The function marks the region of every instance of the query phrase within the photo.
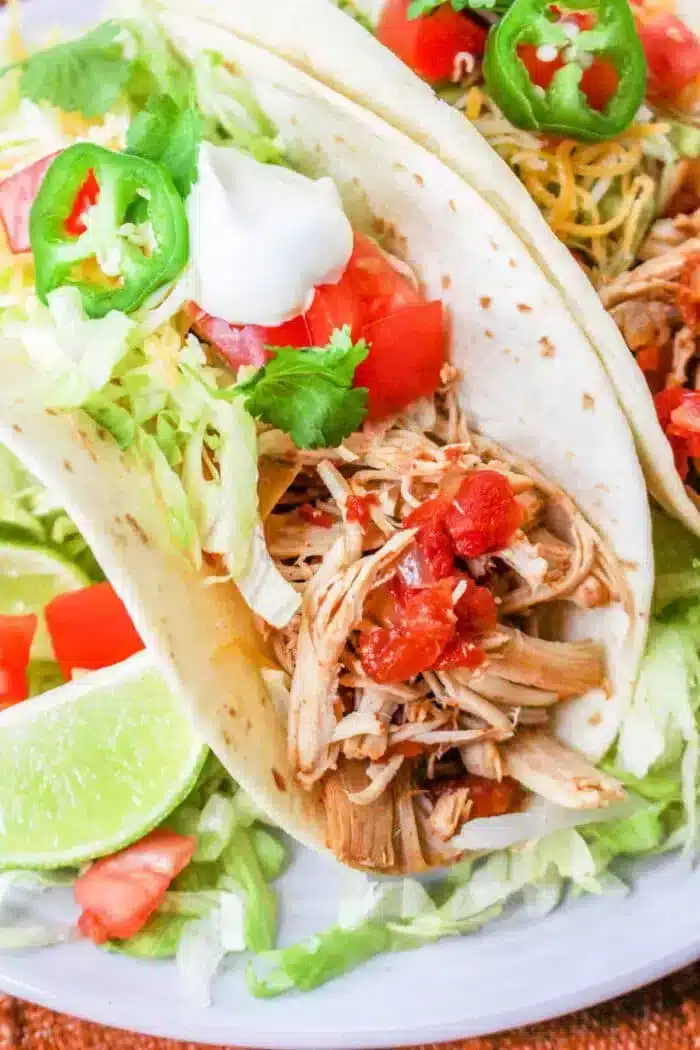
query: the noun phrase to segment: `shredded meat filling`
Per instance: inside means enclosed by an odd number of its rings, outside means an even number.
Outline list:
[[[265,477],[290,478],[266,524],[269,547],[281,571],[301,589],[301,613],[284,629],[272,632],[271,645],[291,681],[288,720],[290,757],[300,783],[310,789],[320,781],[326,814],[328,845],[347,864],[382,872],[418,871],[459,855],[449,842],[473,812],[477,780],[481,812],[493,784],[494,804],[520,804],[520,794],[504,792],[504,774],[573,806],[606,803],[616,792],[579,756],[557,744],[553,751],[547,734],[550,712],[557,704],[605,685],[604,653],[596,642],[559,642],[547,634],[546,610],[563,602],[589,607],[630,600],[620,566],[569,497],[527,464],[469,433],[456,397],[457,373],[446,367],[444,390],[389,421],[367,425],[336,450],[294,453],[273,431],[261,434],[264,456],[285,467],[267,467]],[[514,532],[473,557],[468,536],[463,549],[444,523],[432,521],[433,508],[448,507],[465,480],[485,470],[505,478],[514,508]],[[398,646],[406,673],[374,670],[367,647],[378,636],[386,640],[393,660]]]

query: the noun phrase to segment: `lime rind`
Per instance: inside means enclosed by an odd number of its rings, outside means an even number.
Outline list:
[[[182,709],[144,651],[115,667],[93,672],[41,696],[10,708],[0,715],[0,867],[52,868],[77,865],[128,846],[163,821],[193,788],[208,752]]]

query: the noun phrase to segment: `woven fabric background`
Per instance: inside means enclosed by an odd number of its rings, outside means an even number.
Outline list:
[[[487,1038],[470,1039],[445,1045],[442,1050],[700,1050],[700,962],[693,967],[619,1000],[555,1021]],[[6,997],[0,997],[0,1050],[205,1050],[192,1044],[141,1037],[73,1019]],[[420,1050],[438,1050],[433,1044]]]

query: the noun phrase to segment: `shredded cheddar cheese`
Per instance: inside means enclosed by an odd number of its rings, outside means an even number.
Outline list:
[[[539,206],[553,231],[577,256],[596,283],[620,272],[631,265],[641,237],[655,214],[658,180],[649,174],[650,164],[661,164],[648,156],[669,131],[669,125],[653,119],[637,122],[614,140],[593,144],[564,139],[556,140],[517,129],[511,125],[479,86],[468,89],[459,105],[469,119],[513,169]]]

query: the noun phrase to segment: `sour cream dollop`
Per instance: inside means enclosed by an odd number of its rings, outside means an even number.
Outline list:
[[[276,326],[308,310],[317,285],[338,282],[348,263],[353,247],[352,228],[344,212],[338,191],[331,178],[311,179],[281,166],[261,163],[237,149],[203,144],[200,151],[198,180],[192,190],[187,203],[190,232],[191,261],[197,280],[197,303],[205,312],[233,323]]]

